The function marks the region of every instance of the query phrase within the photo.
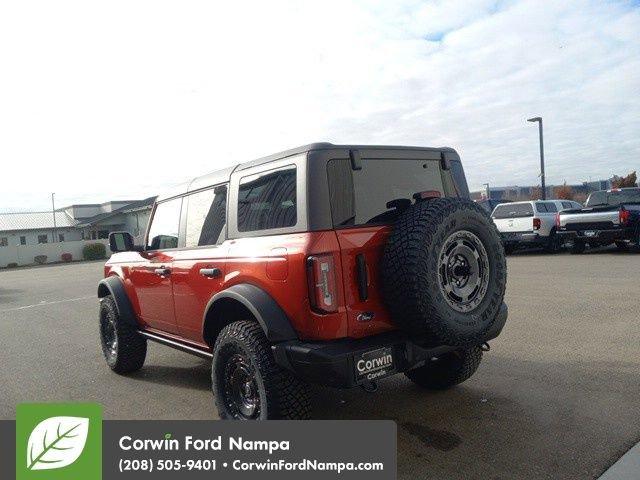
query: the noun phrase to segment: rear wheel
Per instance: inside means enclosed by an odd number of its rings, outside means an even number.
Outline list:
[[[440,356],[429,359],[426,365],[406,372],[405,376],[418,385],[424,388],[440,390],[449,388],[463,382],[471,377],[477,370],[480,364],[482,357],[482,351],[480,347],[473,347],[469,349],[453,351]]]
[[[139,370],[143,365],[146,357],[147,347],[147,340],[139,334],[135,327],[120,317],[115,300],[109,295],[100,300],[100,309],[99,314],[101,346],[106,362],[113,371],[120,374],[128,373]]]
[[[552,231],[547,242],[545,249],[547,253],[553,253],[551,254],[557,253],[561,250],[562,246],[562,241],[555,231]]]
[[[270,345],[260,325],[252,321],[238,321],[230,324],[221,331],[214,345],[212,372],[212,387],[220,418],[236,420],[299,419],[307,419],[310,413],[310,404],[307,386],[289,372],[281,368],[275,363]]]
[[[585,251],[586,247],[585,243],[583,242],[578,241],[574,241],[571,248],[571,253],[574,254],[581,254]]]

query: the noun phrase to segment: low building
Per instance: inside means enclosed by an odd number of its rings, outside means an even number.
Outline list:
[[[100,204],[78,204],[55,210],[55,222],[53,212],[40,212],[0,213],[0,247],[32,245],[84,240],[106,239],[111,231],[128,231],[137,239],[141,239],[146,228],[155,197],[150,197],[144,200],[134,201],[113,201]]]
[[[527,200],[540,191],[540,185],[534,186],[514,186],[492,187],[470,192],[471,200],[510,200],[514,201],[521,200]],[[568,185],[576,195],[586,196],[593,191],[610,189],[612,186],[611,180],[598,180],[596,181],[584,182],[580,184]],[[564,185],[546,185],[546,198],[555,198],[555,189]]]

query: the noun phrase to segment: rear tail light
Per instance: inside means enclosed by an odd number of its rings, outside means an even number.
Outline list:
[[[558,230],[561,226],[560,217],[560,213],[556,213],[555,218],[555,225]]]
[[[535,230],[539,230],[541,227],[541,219],[539,218],[533,218],[533,229]]]
[[[337,312],[337,299],[334,258],[332,254],[320,254],[308,257],[307,262],[307,270],[310,302],[314,309],[324,313]]]
[[[621,225],[625,225],[629,223],[630,221],[631,216],[631,212],[630,211],[623,208],[621,208],[619,212],[619,222]]]

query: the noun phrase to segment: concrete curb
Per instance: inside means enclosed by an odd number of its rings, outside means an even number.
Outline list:
[[[640,478],[640,442],[634,446],[606,471],[600,476],[598,480],[636,480]]]

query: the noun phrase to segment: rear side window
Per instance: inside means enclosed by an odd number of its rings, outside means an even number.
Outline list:
[[[430,160],[370,159],[362,159],[362,170],[351,170],[350,160],[336,159],[328,162],[328,174],[333,223],[335,227],[392,223],[403,208],[412,203],[414,194],[427,191],[436,191],[443,194],[443,187],[439,162]]]
[[[240,182],[238,197],[238,231],[244,232],[283,228],[295,226],[297,221],[296,168],[292,166],[265,173],[242,178]]]
[[[182,197],[164,202],[158,204],[153,215],[149,231],[147,249],[152,250],[178,248],[179,229],[182,201]]]
[[[187,213],[185,247],[193,247],[220,244],[224,239],[224,228],[226,224],[226,216],[227,186],[221,186],[215,188],[191,194],[187,197]]]
[[[496,207],[494,211],[492,217],[498,219],[513,218],[532,217],[534,214],[533,209],[531,204],[527,203],[525,204],[502,204]]]
[[[536,205],[536,210],[540,213],[556,213],[557,209],[556,205],[552,202],[537,202]]]

